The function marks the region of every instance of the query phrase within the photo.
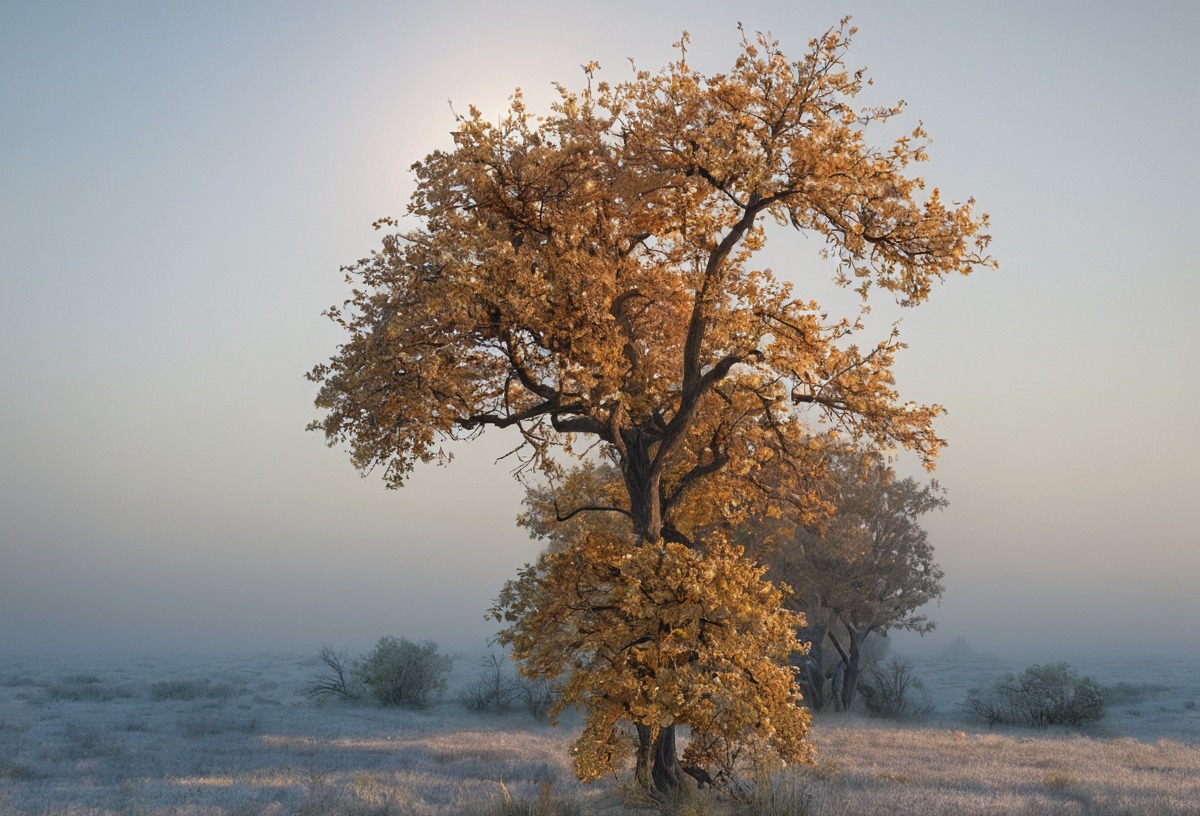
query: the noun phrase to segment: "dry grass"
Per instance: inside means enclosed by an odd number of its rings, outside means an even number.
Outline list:
[[[1092,816],[1159,814],[1200,814],[1200,746],[1167,739],[1148,744],[1131,738],[1106,738],[1054,732],[995,733],[939,728],[883,726],[864,719],[849,724],[819,723],[813,732],[824,762],[838,770],[820,774],[820,786],[838,790],[847,814],[887,814],[922,816],[961,814],[1085,814]]]
[[[614,779],[583,787],[572,776],[568,750],[578,727],[568,719],[556,730],[521,710],[479,716],[464,710],[452,688],[443,702],[418,711],[379,708],[367,701],[314,705],[301,694],[319,669],[318,661],[279,655],[249,658],[150,660],[108,666],[10,660],[0,683],[0,816],[260,816],[632,816],[652,813]],[[1152,711],[1081,735],[1061,732],[980,731],[946,720],[940,728],[837,715],[819,716],[814,731],[819,761],[760,787],[758,800],[745,806],[693,794],[659,808],[673,816],[813,816],[1025,814],[1121,815],[1200,814],[1200,749],[1194,740],[1122,737],[1116,726],[1152,724]],[[1177,729],[1200,724],[1200,713],[1184,705],[1197,691],[1173,686],[1127,694],[1140,707],[1152,702]],[[463,685],[478,676],[477,657],[459,659],[457,681]],[[91,689],[121,689],[120,693],[94,693]]]

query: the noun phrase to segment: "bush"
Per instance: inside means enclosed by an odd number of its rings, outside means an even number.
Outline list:
[[[870,714],[881,717],[921,716],[933,711],[933,703],[920,680],[915,675],[911,664],[908,660],[892,659],[885,666],[876,665],[872,667],[869,677],[859,683],[859,691]]]
[[[1168,688],[1164,685],[1148,683],[1131,683],[1123,681],[1103,687],[1104,694],[1109,705],[1134,705],[1143,703],[1150,697],[1166,692]]]
[[[532,679],[504,670],[509,661],[495,655],[490,655],[482,661],[482,670],[479,678],[465,687],[458,697],[465,708],[476,713],[492,710],[498,714],[504,712],[515,702],[520,703],[534,719],[545,719],[559,697],[549,682],[545,678]]]
[[[423,706],[445,689],[447,675],[453,665],[450,657],[438,654],[438,644],[428,641],[417,645],[404,638],[382,637],[371,652],[355,664],[355,676],[372,694],[381,705]]]
[[[985,720],[988,724],[1023,725],[1038,727],[1057,725],[1077,727],[1095,722],[1103,718],[1107,701],[1105,693],[1093,679],[1081,676],[1066,661],[1051,664],[1030,666],[1019,676],[1010,675],[998,681],[988,691],[970,690],[965,704],[969,712]]]
[[[215,684],[207,679],[200,680],[184,679],[174,679],[156,682],[151,686],[150,693],[151,699],[158,701],[188,701],[198,699],[225,700],[233,696],[233,690],[228,684]]]
[[[128,699],[135,695],[130,688],[109,686],[93,675],[81,674],[64,677],[61,681],[47,685],[44,689],[44,695],[47,700],[79,702],[108,702],[120,698]]]
[[[543,719],[547,718],[551,709],[558,701],[559,694],[546,678],[531,679],[521,676],[516,679],[516,692],[518,698],[526,708],[529,714],[536,719]]]
[[[481,713],[490,709],[498,714],[506,710],[511,702],[517,695],[517,682],[504,671],[504,662],[493,653],[483,660],[481,673],[478,679],[467,686],[460,695],[460,701],[470,712]]]
[[[334,650],[331,646],[323,645],[317,656],[326,667],[326,673],[318,677],[316,681],[302,692],[319,705],[331,697],[339,697],[343,699],[357,700],[359,696],[355,689],[348,652]]]

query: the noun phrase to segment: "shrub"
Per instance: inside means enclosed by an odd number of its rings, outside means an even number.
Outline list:
[[[1095,722],[1103,718],[1107,702],[1105,693],[1093,679],[1081,676],[1065,661],[1050,664],[1030,666],[1019,676],[1010,675],[998,681],[987,691],[970,690],[965,704],[969,712],[987,721],[989,725],[1000,724],[1042,727],[1060,725],[1077,727]]]
[[[450,657],[438,654],[438,644],[428,641],[417,645],[406,638],[382,637],[373,650],[355,665],[355,675],[381,705],[423,706],[444,690],[452,662]]]
[[[150,692],[151,698],[156,701],[188,701],[198,699],[225,700],[233,695],[233,688],[226,684],[215,684],[207,679],[198,680],[188,679],[174,679],[156,682],[152,686]]]
[[[1131,683],[1122,681],[1117,683],[1109,685],[1103,687],[1104,694],[1109,705],[1134,705],[1143,703],[1150,697],[1166,692],[1168,688],[1164,685],[1148,683]]]
[[[334,650],[331,646],[323,645],[317,656],[326,667],[327,671],[303,691],[305,695],[319,704],[331,697],[339,697],[345,699],[358,699],[359,696],[354,687],[353,673],[351,668],[348,652]]]
[[[483,660],[481,673],[478,679],[467,686],[460,694],[460,700],[465,707],[472,712],[481,713],[490,709],[498,714],[506,710],[511,702],[518,696],[517,682],[504,671],[504,662],[494,654]]]
[[[550,710],[558,700],[558,694],[550,683],[544,678],[530,679],[519,675],[516,681],[516,690],[518,698],[526,708],[529,714],[537,719],[545,719],[549,714]]]
[[[911,663],[907,660],[894,658],[884,665],[873,665],[868,678],[860,682],[859,691],[870,714],[881,717],[921,716],[930,713],[933,708],[932,700],[919,679],[915,676]]]
[[[80,702],[108,702],[120,698],[129,698],[135,696],[130,689],[123,687],[113,687],[103,683],[99,679],[89,675],[75,675],[46,686],[43,692],[46,700]]]
[[[559,697],[550,682],[543,678],[531,679],[514,672],[510,673],[505,670],[508,660],[493,654],[482,660],[482,670],[478,679],[466,686],[459,695],[459,699],[465,708],[478,714],[491,709],[496,713],[503,713],[514,703],[520,703],[535,719],[545,719]]]

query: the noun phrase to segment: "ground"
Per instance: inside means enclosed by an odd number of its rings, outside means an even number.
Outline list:
[[[571,773],[569,750],[578,722],[568,715],[556,729],[516,705],[503,714],[470,712],[459,700],[462,690],[481,674],[481,655],[456,655],[451,684],[442,700],[422,710],[382,709],[368,701],[315,704],[300,692],[323,671],[314,647],[311,655],[276,654],[68,657],[7,656],[0,664],[0,816],[123,814],[272,814],[407,814],[435,816],[500,813],[506,801],[544,803],[552,812],[641,813],[619,781],[580,786]],[[1080,732],[994,729],[965,720],[958,705],[968,689],[1029,664],[971,656],[964,659],[913,659],[938,706],[929,717],[902,723],[834,713],[818,714],[811,736],[819,749],[816,767],[793,770],[775,783],[779,801],[792,802],[794,812],[846,816],[873,814],[1200,814],[1200,666],[1181,661],[1075,664],[1106,686],[1125,684],[1104,721]],[[710,802],[713,814],[728,809],[728,803]]]

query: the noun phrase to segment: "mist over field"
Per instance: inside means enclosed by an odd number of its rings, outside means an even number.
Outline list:
[[[689,57],[708,71],[725,67],[738,46],[737,24],[768,30],[794,53],[848,11],[834,3],[604,5],[585,8],[464,3],[457,10],[368,2],[278,9],[237,3],[168,5],[6,4],[0,11],[0,104],[11,116],[0,137],[0,462],[0,653],[78,654],[291,651],[308,654],[324,642],[362,650],[384,633],[436,641],[452,651],[483,648],[496,627],[483,616],[502,584],[541,547],[513,525],[523,495],[502,458],[517,441],[491,431],[444,469],[422,467],[403,491],[389,492],[302,428],[317,415],[304,374],[343,339],[319,313],[348,295],[338,269],[375,247],[374,218],[402,214],[413,184],[408,165],[448,143],[454,112],[474,103],[494,118],[518,85],[536,111],[554,97],[550,82],[578,83],[581,64],[596,58],[612,80],[667,62],[682,28],[693,37]],[[974,196],[991,217],[999,270],[948,282],[919,310],[879,310],[880,325],[901,318],[900,393],[949,407],[937,428],[950,442],[935,475],[949,490],[950,507],[925,520],[947,581],[936,630],[923,641],[901,634],[896,647],[932,654],[961,634],[975,651],[1017,660],[1200,657],[1200,518],[1191,509],[1200,440],[1191,410],[1200,396],[1192,353],[1200,344],[1200,291],[1190,246],[1190,192],[1199,183],[1194,96],[1200,13],[1192,3],[967,5],[940,1],[913,9],[874,1],[852,10],[859,29],[849,59],[876,79],[866,103],[906,99],[906,125],[922,121],[933,138],[926,174],[954,199]],[[784,233],[770,239],[769,264],[824,303],[846,306],[812,240]],[[1153,115],[1114,115],[1114,101]]]
[[[0,816],[514,816],[679,814],[1195,816],[1200,795],[1200,514],[1195,513],[1200,283],[1195,253],[1200,5],[1190,1],[1009,3],[770,0],[761,3],[307,2],[0,2],[0,697]],[[845,140],[810,136],[854,131],[844,108],[785,104],[804,140],[775,151],[774,120],[722,99],[691,121],[647,89],[646,143],[691,144],[687,175],[614,144],[628,136],[566,115],[602,182],[575,184],[575,164],[530,164],[567,175],[563,224],[620,202],[695,198],[703,223],[753,245],[761,179],[782,172],[747,160],[748,204],[708,170],[752,153],[820,158],[788,167],[764,248],[742,269],[685,216],[648,207],[613,230],[621,264],[566,242],[562,300],[526,291],[557,248],[481,211],[486,241],[446,228],[405,262],[425,278],[431,257],[471,257],[463,304],[487,303],[486,338],[501,338],[493,291],[563,307],[571,332],[530,332],[538,361],[614,328],[577,382],[630,384],[638,420],[606,385],[587,392],[601,412],[572,428],[624,444],[627,482],[606,471],[565,497],[616,501],[648,548],[595,526],[509,596],[508,646],[526,652],[540,679],[519,678],[488,613],[505,584],[546,545],[515,524],[528,486],[513,478],[520,436],[495,429],[447,447],[448,467],[417,464],[403,490],[386,490],[383,469],[357,474],[346,449],[310,432],[323,365],[354,343],[322,313],[352,296],[345,267],[379,250],[378,218],[418,228],[406,209],[419,177],[431,202],[473,200],[469,182],[422,156],[462,148],[472,105],[494,123],[519,89],[531,114],[549,111],[563,86],[626,81],[680,57],[704,76],[727,70],[758,30],[795,58],[811,48],[849,12],[857,29],[845,63],[872,77],[854,102],[877,111],[904,99],[902,115],[876,123],[879,148],[920,126],[931,138],[922,194]],[[928,474],[913,451],[886,450],[899,478],[866,487],[866,459],[828,460],[845,522],[833,548],[797,535],[788,567],[829,582],[803,598],[825,653],[782,665],[798,621],[718,532],[695,549],[679,544],[736,507],[759,509],[738,534],[769,537],[779,500],[807,490],[774,463],[810,446],[808,414],[823,399],[892,443],[932,446],[924,405],[946,406],[933,429],[949,442]],[[875,297],[853,341],[868,351],[899,331],[893,399],[884,349],[857,357],[829,325],[858,314],[859,296],[833,283],[836,258],[879,220],[931,250],[914,253],[952,274],[916,309]],[[402,350],[344,390],[421,378],[430,320],[420,293],[373,313]],[[493,379],[497,414],[585,416],[512,371]],[[433,425],[449,398],[420,382],[362,420]],[[822,189],[842,216],[857,182],[866,193],[850,227],[798,232],[794,196],[819,210]],[[751,60],[740,91],[798,87],[786,63]],[[512,247],[515,283],[472,292],[494,247]],[[910,476],[916,527],[870,503]],[[762,269],[793,285],[797,302],[757,309]],[[876,639],[854,612],[935,630]],[[651,447],[700,443],[649,478]],[[462,428],[496,419],[453,388]],[[680,298],[674,283],[704,254],[702,284]],[[953,219],[915,218],[936,186]],[[775,478],[759,504],[745,497],[749,473]],[[925,272],[913,261],[904,293],[919,300]],[[980,228],[994,240],[957,249]],[[843,123],[823,132],[805,115]],[[633,315],[632,294],[654,304]]]

